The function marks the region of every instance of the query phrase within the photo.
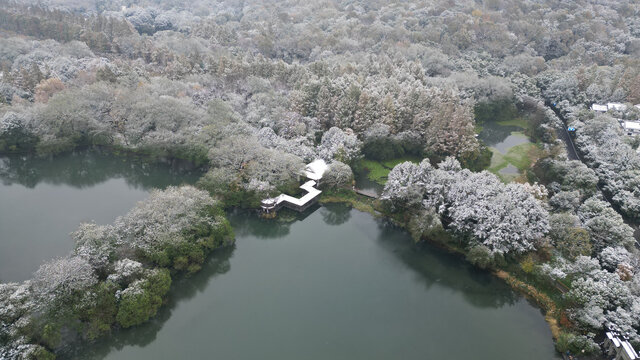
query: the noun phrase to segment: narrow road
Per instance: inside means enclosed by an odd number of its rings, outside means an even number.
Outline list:
[[[556,131],[559,138],[565,143],[568,155],[569,160],[578,160],[584,163],[579,156],[571,137],[567,129],[567,122],[563,115],[559,111],[554,105],[547,101],[546,100],[545,105],[547,106],[554,111],[554,112],[563,123],[564,125],[562,129]]]
[[[544,103],[551,109],[552,109],[564,125],[562,129],[556,131],[558,136],[565,144],[567,151],[569,160],[579,160],[588,167],[588,166],[579,155],[572,139],[567,129],[567,123],[566,119],[553,104],[552,104],[547,101]],[[623,219],[627,225],[629,225],[634,231],[635,244],[636,248],[640,249],[640,227],[634,222],[622,215]],[[596,185],[597,189],[599,190],[605,200],[609,202],[614,209],[617,208],[610,198],[601,188],[598,183]]]

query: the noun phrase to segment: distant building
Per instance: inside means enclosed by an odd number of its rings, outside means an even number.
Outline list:
[[[592,104],[591,109],[592,110],[598,112],[606,112],[608,109],[607,105]]]
[[[640,135],[640,121],[622,121],[622,126],[627,135]]]
[[[627,109],[627,105],[626,105],[622,103],[614,103],[610,102],[605,105],[597,104],[595,104],[595,103],[591,105],[591,110],[599,112],[606,112],[610,110],[623,111]],[[635,106],[639,108],[640,108],[640,104]]]
[[[604,344],[604,350],[608,358],[615,360],[635,360],[640,359],[640,357],[630,344],[627,336],[622,335],[617,329],[612,329],[605,333],[606,338]],[[611,356],[616,356],[612,359]]]
[[[609,110],[613,110],[622,111],[626,110],[627,106],[625,104],[619,103],[607,103],[607,109]]]

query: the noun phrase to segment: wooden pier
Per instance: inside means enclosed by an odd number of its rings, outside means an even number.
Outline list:
[[[379,195],[373,191],[368,190],[364,190],[358,189],[354,187],[353,189],[357,194],[371,198],[375,199],[379,198]]]

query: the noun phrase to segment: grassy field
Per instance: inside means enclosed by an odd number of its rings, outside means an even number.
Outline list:
[[[540,150],[537,144],[529,142],[514,146],[508,149],[506,153],[502,153],[493,147],[489,147],[492,153],[491,164],[487,170],[493,173],[499,177],[505,182],[510,182],[515,180],[522,176],[531,165],[538,159]],[[531,125],[524,117],[519,116],[509,119],[496,122],[499,126],[507,126],[518,127],[524,131],[512,132],[513,136],[517,134],[524,136],[529,132]],[[512,174],[502,173],[501,170],[511,165],[518,169],[519,174]]]
[[[383,185],[386,183],[387,177],[390,171],[397,165],[401,163],[406,161],[410,161],[418,164],[422,159],[415,157],[404,157],[400,158],[382,161],[371,160],[365,159],[361,160],[359,167],[367,171],[367,175],[368,179],[379,184]]]
[[[493,154],[490,167],[488,170],[496,175],[506,182],[513,181],[526,171],[537,159],[541,150],[535,143],[524,143],[510,148],[506,154],[502,154],[496,148],[490,148]],[[517,168],[520,174],[509,174],[501,173],[500,171],[509,165],[512,165]]]

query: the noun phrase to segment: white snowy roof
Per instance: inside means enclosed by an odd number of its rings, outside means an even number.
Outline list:
[[[325,161],[321,159],[317,159],[307,165],[305,169],[305,176],[312,180],[320,180],[323,176],[328,167]]]
[[[626,109],[626,105],[621,103],[607,103],[607,107],[610,111],[611,109],[618,110],[624,110]]]
[[[607,105],[593,104],[592,103],[591,109],[594,111],[606,112],[608,109]]]
[[[638,359],[638,355],[628,341],[624,341],[621,345],[622,345],[623,349],[626,353],[627,357],[632,360]]]
[[[625,339],[619,339],[618,335],[610,332],[606,332],[606,336],[612,343],[616,349],[617,356],[618,354],[619,356],[622,351],[624,356],[620,357],[615,357],[618,358],[630,360],[635,360],[640,358],[640,357],[631,344]]]
[[[612,340],[613,343],[615,347],[620,347],[621,344],[618,338],[616,337],[615,336]]]
[[[623,126],[624,126],[625,129],[630,130],[640,130],[640,122],[638,121],[625,121]]]

